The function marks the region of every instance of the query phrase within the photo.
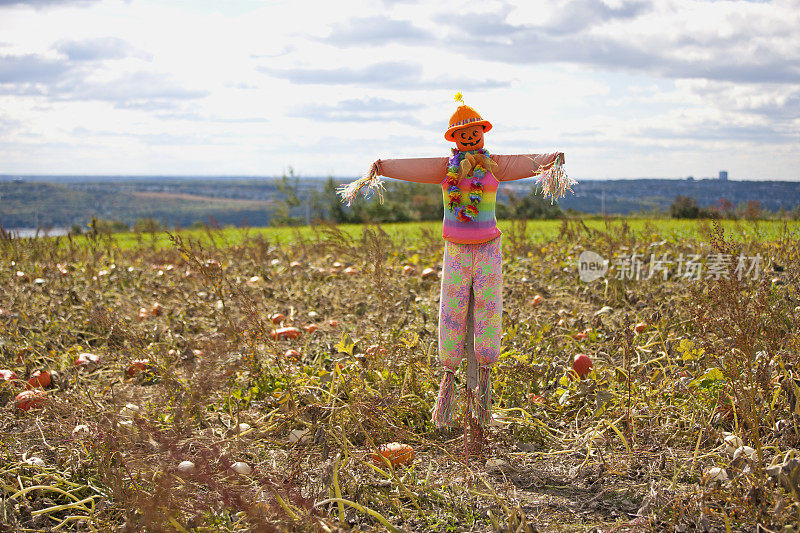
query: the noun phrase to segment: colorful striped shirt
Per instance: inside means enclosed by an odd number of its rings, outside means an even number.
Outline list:
[[[497,226],[495,211],[496,196],[499,182],[492,173],[488,172],[481,180],[483,187],[483,193],[481,201],[478,205],[478,214],[473,221],[467,222],[460,221],[453,212],[448,209],[449,196],[448,185],[446,177],[442,180],[443,204],[444,202],[443,237],[449,241],[464,244],[473,244],[487,242],[502,234]],[[458,185],[461,190],[463,204],[466,204],[472,178],[466,177],[460,181]]]
[[[452,242],[468,244],[487,242],[502,234],[496,224],[495,211],[496,195],[499,182],[517,180],[533,176],[544,167],[553,163],[558,156],[564,162],[564,154],[560,152],[543,154],[491,155],[491,159],[498,165],[495,173],[489,172],[481,180],[484,190],[481,202],[478,206],[479,212],[476,220],[469,222],[461,222],[447,209],[448,202],[446,178],[447,157],[396,159],[379,160],[375,162],[379,175],[411,182],[437,184],[442,185],[444,206],[443,237]],[[467,197],[470,179],[462,179],[459,185],[462,191],[462,206]]]

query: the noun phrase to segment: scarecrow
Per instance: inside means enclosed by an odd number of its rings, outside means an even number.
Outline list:
[[[438,339],[439,357],[445,369],[431,420],[439,429],[451,426],[455,400],[455,372],[463,359],[467,330],[474,329],[474,353],[479,366],[477,390],[467,390],[470,414],[484,428],[491,420],[491,368],[498,361],[502,331],[502,273],[501,232],[497,226],[495,215],[495,201],[499,183],[537,176],[544,196],[553,200],[564,195],[575,182],[566,176],[563,166],[565,161],[563,152],[523,155],[491,155],[484,147],[484,134],[492,130],[492,125],[473,108],[464,104],[461,93],[456,93],[455,100],[461,104],[452,115],[444,137],[455,144],[450,157],[376,160],[366,176],[339,189],[340,196],[349,206],[360,190],[366,198],[373,189],[383,201],[383,188],[379,176],[420,183],[441,184],[444,204],[443,236],[445,246],[440,298]],[[474,301],[474,328],[467,327],[468,308],[471,297]]]

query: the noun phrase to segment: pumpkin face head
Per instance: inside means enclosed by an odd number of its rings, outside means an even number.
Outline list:
[[[484,126],[472,125],[455,130],[452,135],[455,143],[458,150],[463,152],[468,151],[472,151],[482,149],[484,145]]]

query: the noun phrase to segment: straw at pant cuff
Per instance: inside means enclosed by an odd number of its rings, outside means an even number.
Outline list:
[[[491,367],[487,366],[479,367],[479,373],[477,397],[475,402],[473,415],[480,425],[485,427],[490,423],[491,419]]]
[[[453,413],[455,405],[455,379],[454,372],[447,370],[444,375],[441,382],[439,392],[436,403],[434,407],[432,421],[437,428],[443,428],[451,425]]]

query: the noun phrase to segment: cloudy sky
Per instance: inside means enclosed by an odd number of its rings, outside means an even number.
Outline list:
[[[567,152],[567,172],[574,178],[710,177],[725,169],[732,179],[800,179],[800,0],[749,1],[661,0],[378,1],[115,0],[0,0],[0,173],[232,175],[273,176],[292,168],[299,176],[351,176],[363,173],[375,158],[443,156],[451,146],[443,137],[457,91],[493,125],[485,146],[491,153]]]

